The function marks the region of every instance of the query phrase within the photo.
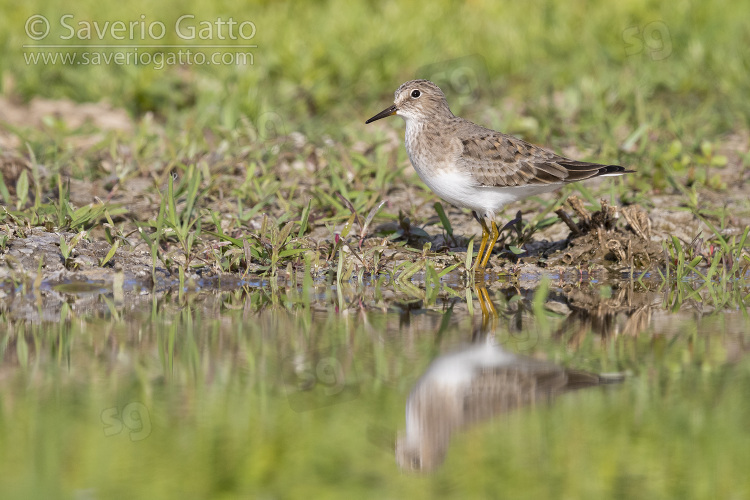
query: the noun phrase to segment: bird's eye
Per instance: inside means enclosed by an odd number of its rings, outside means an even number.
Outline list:
[[[412,98],[416,98],[420,97],[421,93],[419,90],[416,89],[411,92],[411,96]]]

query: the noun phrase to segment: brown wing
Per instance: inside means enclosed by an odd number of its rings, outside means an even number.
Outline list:
[[[587,372],[566,370],[560,367],[542,362],[524,362],[514,366],[481,370],[473,380],[471,386],[463,396],[464,423],[468,424],[478,422],[496,415],[514,410],[541,400],[548,400],[566,391],[599,385],[600,381],[598,376]]]
[[[458,161],[469,170],[478,183],[485,186],[512,186],[549,184],[578,181],[601,175],[622,174],[630,172],[623,167],[615,165],[606,165],[572,160],[555,154],[549,151],[514,137],[477,126],[476,130],[468,136],[461,139],[463,149]]]

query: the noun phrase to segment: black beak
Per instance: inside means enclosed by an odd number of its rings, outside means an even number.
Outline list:
[[[384,110],[367,120],[365,123],[368,124],[377,120],[396,114],[397,108],[395,104]]]

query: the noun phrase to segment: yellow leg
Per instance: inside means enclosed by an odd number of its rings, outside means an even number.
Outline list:
[[[480,304],[483,300],[485,304],[482,309],[484,313],[486,306],[486,313],[491,316],[497,316],[497,312],[489,296],[489,294],[486,288],[482,286],[478,289],[482,296],[482,299],[480,299]]]
[[[496,223],[493,219],[491,226],[491,233],[489,239],[488,247],[485,255],[482,259],[482,261],[480,265],[481,269],[485,268],[490,258],[492,252],[496,243],[499,238],[499,231]]]
[[[487,244],[489,237],[489,233],[483,225],[483,233],[481,243],[478,251],[477,256],[472,267],[472,270],[476,270],[480,267],[478,265],[481,260]]]
[[[482,326],[481,333],[485,335],[493,330],[498,316],[497,312],[489,296],[487,289],[483,286],[479,286],[474,289],[481,307],[482,315]]]
[[[475,212],[473,212],[473,215],[477,221],[481,224],[483,232],[481,243],[478,251],[477,256],[472,267],[472,270],[476,271],[485,251],[490,232],[486,224],[485,220],[481,217]]]
[[[488,308],[485,302],[485,297],[483,291],[486,290],[484,286],[479,286],[474,289],[481,308],[482,314],[483,319],[488,316]]]

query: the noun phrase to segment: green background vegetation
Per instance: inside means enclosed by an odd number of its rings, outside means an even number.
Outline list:
[[[256,2],[243,5],[223,1],[102,3],[84,0],[72,6],[46,2],[28,2],[23,7],[7,5],[0,23],[1,68],[4,90],[27,99],[37,95],[87,101],[108,100],[137,114],[152,110],[166,120],[201,137],[201,128],[230,129],[243,115],[254,117],[269,110],[282,116],[289,130],[300,130],[316,139],[327,133],[340,140],[364,135],[363,119],[377,111],[401,82],[416,77],[419,67],[472,55],[481,55],[489,75],[487,95],[517,101],[537,123],[533,130],[524,130],[530,140],[551,145],[562,139],[602,146],[606,155],[616,153],[619,126],[634,130],[646,123],[664,145],[676,137],[691,147],[706,138],[748,126],[748,26],[750,7],[744,2],[726,0],[710,3],[689,1],[561,2],[534,0],[525,3],[488,1],[415,3],[389,2]],[[167,36],[157,43],[185,43],[174,34],[173,23],[181,14],[194,14],[197,20],[233,19],[253,21],[257,28],[253,67],[204,66],[160,71],[137,66],[45,67],[24,64],[22,44],[29,43],[23,25],[31,14],[44,14],[53,26],[48,42],[61,32],[57,20],[67,12],[76,21],[139,21],[162,21],[167,27]],[[564,106],[553,106],[543,98],[559,91],[564,95]],[[496,106],[497,100],[487,97],[477,107]],[[646,27],[655,21],[664,27],[650,32]],[[656,155],[646,154],[634,160],[645,160]],[[656,38],[643,40],[644,31]]]
[[[40,97],[88,102],[103,100],[126,109],[137,122],[134,133],[109,132],[83,152],[72,143],[91,128],[69,129],[62,120],[11,130],[22,139],[17,153],[34,161],[25,180],[8,181],[3,203],[19,219],[80,231],[106,221],[105,208],[65,206],[65,178],[93,181],[114,175],[126,186],[135,178],[152,178],[153,212],[108,225],[107,241],[114,247],[134,225],[142,227],[155,263],[162,243],[183,248],[187,266],[196,239],[220,228],[214,216],[232,220],[229,229],[245,230],[266,209],[274,214],[247,251],[267,267],[291,263],[311,209],[327,223],[351,222],[349,209],[333,195],[341,191],[362,216],[375,208],[397,175],[416,182],[401,146],[391,159],[382,146],[391,127],[401,139],[401,124],[366,127],[363,121],[387,106],[397,85],[432,68],[452,70],[467,63],[476,71],[477,83],[447,91],[454,113],[556,149],[572,147],[587,159],[622,163],[638,170],[615,188],[620,197],[646,205],[655,193],[685,193],[689,209],[698,210],[698,195],[683,186],[721,193],[734,187],[712,174],[729,162],[715,154],[732,136],[746,137],[750,119],[750,3],[742,1],[445,2],[221,2],[81,2],[4,2],[0,25],[0,69],[3,96],[22,103]],[[560,363],[597,371],[624,370],[635,377],[614,391],[589,391],[563,397],[551,408],[517,413],[458,439],[441,471],[428,477],[401,475],[390,450],[374,445],[373,428],[402,428],[404,401],[414,380],[437,352],[435,337],[444,335],[448,344],[467,339],[474,323],[465,314],[439,335],[425,327],[404,339],[400,313],[370,314],[370,325],[340,314],[362,294],[334,303],[327,286],[315,315],[309,304],[262,289],[224,293],[211,308],[190,296],[155,298],[125,317],[122,305],[107,302],[105,312],[86,314],[64,305],[55,321],[39,324],[2,317],[0,397],[0,497],[95,498],[369,497],[433,497],[696,498],[748,497],[748,364],[738,355],[747,344],[744,316],[713,316],[696,326],[692,317],[666,332],[653,327],[602,345],[590,337],[576,349],[546,334],[533,352]],[[254,21],[254,65],[157,69],[132,66],[26,65],[24,24],[31,14],[44,14],[54,25],[67,12],[77,21],[163,21],[170,29],[161,43],[182,43],[170,28],[179,15]],[[346,345],[354,354],[359,397],[349,403],[298,413],[292,412],[279,374],[286,359],[333,345]],[[291,145],[273,139],[299,130],[316,146],[332,138],[327,167],[318,172],[277,177],[276,167]],[[133,443],[126,433],[104,436],[101,411],[141,400],[154,429],[146,439]],[[664,308],[703,304],[711,294],[716,310],[745,310],[747,288],[737,284],[730,298],[712,287],[704,294],[678,283],[679,298],[666,294]],[[683,276],[702,259],[674,239],[668,257]],[[239,239],[216,262],[237,272],[244,248]],[[320,253],[343,262],[341,246],[330,242]],[[730,163],[744,170],[748,152],[736,151]],[[257,140],[268,121],[279,129],[267,141]],[[430,317],[439,326],[441,304],[432,298]],[[361,143],[377,145],[367,156],[350,152]],[[392,303],[369,297],[366,304],[387,310]],[[718,235],[730,213],[714,217]],[[248,123],[256,130],[255,138],[237,132]],[[741,263],[743,248],[732,248],[733,263]],[[311,150],[303,148],[295,159],[305,159]],[[58,198],[40,196],[57,188]],[[62,238],[64,254],[73,242]],[[163,125],[162,135],[147,123]],[[645,32],[662,38],[638,38]]]

